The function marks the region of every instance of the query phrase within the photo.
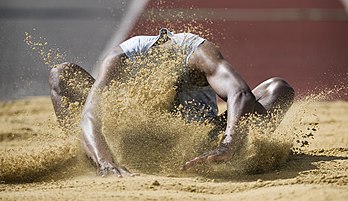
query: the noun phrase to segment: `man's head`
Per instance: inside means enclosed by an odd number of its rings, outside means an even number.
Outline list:
[[[156,41],[156,45],[159,45],[163,44],[169,40],[175,35],[166,28],[161,28],[159,31],[159,38],[157,42]]]

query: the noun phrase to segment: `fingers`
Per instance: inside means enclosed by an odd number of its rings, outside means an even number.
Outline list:
[[[111,172],[119,178],[122,178],[123,177],[121,173],[121,171],[114,167],[111,169]]]
[[[227,155],[211,155],[213,156],[208,156],[207,159],[208,162],[214,162],[225,161],[229,159],[229,156]]]
[[[116,175],[119,178],[123,178],[124,176],[135,177],[133,176],[137,176],[141,175],[137,173],[132,173],[127,170],[126,168],[122,167],[110,167],[108,168],[103,168],[99,169],[98,173],[97,174],[102,177],[106,177],[110,174]]]
[[[138,173],[132,173],[125,168],[123,167],[118,169],[120,170],[119,171],[121,175],[126,176],[132,177],[141,175]]]
[[[132,177],[136,176],[140,176],[140,174],[138,173],[131,173],[127,168],[122,166],[123,167],[119,167],[119,170],[122,175],[124,175]]]
[[[107,171],[105,169],[101,170],[101,169],[97,171],[97,175],[102,177],[106,177],[107,173]]]
[[[181,168],[182,171],[185,171],[189,169],[193,166],[197,164],[199,164],[213,162],[225,161],[229,159],[229,154],[224,152],[222,152],[219,150],[215,150],[215,151],[202,154],[202,155],[191,160],[185,163]]]
[[[201,157],[197,157],[185,163],[181,168],[182,171],[184,171],[188,169],[196,164],[199,164],[204,163],[205,159],[206,161],[206,157],[204,156],[199,156]]]
[[[121,176],[121,175],[116,169],[112,168],[100,168],[97,173],[97,175],[101,176],[102,177],[106,177],[110,174],[108,173],[112,173],[116,175]]]

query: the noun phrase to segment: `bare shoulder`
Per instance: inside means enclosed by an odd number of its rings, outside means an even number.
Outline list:
[[[206,54],[211,55],[215,57],[221,57],[222,59],[222,56],[219,49],[218,48],[214,43],[207,40],[206,40],[196,49],[199,51],[201,51],[205,53]]]
[[[99,74],[96,80],[96,83],[102,85],[100,86],[104,86],[106,85],[113,79],[115,79],[122,76],[123,70],[123,69],[126,64],[127,57],[123,51],[119,46],[116,46],[116,47],[110,50],[104,58],[101,63],[98,70],[98,74]]]
[[[208,74],[212,73],[220,63],[224,61],[224,59],[220,51],[215,44],[211,42],[206,40],[201,44],[191,56],[189,60],[189,66],[196,69],[204,72]]]

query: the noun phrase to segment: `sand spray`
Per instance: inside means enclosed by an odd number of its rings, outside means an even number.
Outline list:
[[[117,162],[127,167],[132,171],[153,174],[183,174],[178,170],[186,161],[218,146],[223,130],[216,139],[209,138],[208,134],[215,126],[207,122],[200,123],[186,121],[179,113],[169,109],[172,105],[176,93],[178,80],[183,72],[184,53],[168,48],[156,48],[145,57],[140,57],[134,62],[129,61],[124,70],[124,78],[116,79],[106,88],[100,91],[103,101],[100,111],[103,118],[103,132]],[[301,152],[301,148],[308,145],[320,126],[316,122],[315,114],[307,110],[309,104],[324,99],[329,93],[324,92],[314,94],[296,100],[281,122],[278,115],[279,111],[275,110],[270,113],[270,120],[265,121],[261,116],[252,115],[240,121],[240,125],[247,131],[244,135],[243,146],[230,161],[220,164],[209,164],[199,165],[191,169],[187,174],[223,177],[239,173],[254,173],[265,172],[281,167],[288,159],[289,154]],[[84,155],[79,143],[81,132],[79,126],[80,116],[83,105],[63,97],[69,115],[64,119],[61,127],[48,124],[42,133],[29,139],[27,147],[16,147],[3,149],[0,158],[0,180],[9,182],[33,180],[50,175],[55,175],[56,179],[62,177],[54,173],[63,169],[69,175],[73,175],[90,168],[91,165],[80,160]],[[26,41],[29,46],[40,54],[46,64],[53,68],[63,57],[59,51],[47,51],[46,43],[36,43],[31,41],[31,35],[26,33]],[[70,85],[87,94],[89,90],[85,85],[75,81],[76,75],[66,76]],[[337,93],[338,89],[332,89],[331,93]],[[273,127],[280,122],[279,126]]]

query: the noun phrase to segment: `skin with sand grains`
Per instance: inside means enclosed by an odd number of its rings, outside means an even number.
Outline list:
[[[103,122],[106,115],[102,110],[105,96],[101,95],[112,88],[117,88],[118,92],[113,98],[118,99],[130,91],[139,94],[143,90],[124,87],[124,84],[132,80],[138,83],[154,83],[149,78],[159,79],[153,76],[156,72],[147,67],[158,68],[164,64],[158,64],[158,60],[168,61],[172,59],[162,71],[168,71],[162,80],[172,86],[171,90],[157,90],[157,94],[165,94],[167,98],[154,100],[149,107],[156,105],[160,108],[177,108],[173,111],[179,111],[180,104],[175,104],[176,95],[186,88],[211,87],[216,94],[227,103],[227,111],[215,119],[225,119],[225,123],[217,125],[218,131],[224,125],[222,138],[217,147],[193,158],[182,165],[181,170],[185,171],[196,165],[211,162],[223,162],[231,159],[239,150],[247,131],[240,123],[241,119],[251,114],[263,115],[266,120],[273,111],[277,109],[280,121],[294,100],[294,90],[286,81],[280,78],[270,78],[252,90],[230,63],[226,61],[214,44],[206,40],[201,43],[189,57],[180,51],[171,51],[177,47],[164,31],[146,53],[147,55],[135,61],[131,61],[119,46],[114,48],[107,56],[100,66],[99,76],[95,79],[79,66],[71,63],[64,63],[52,69],[50,75],[51,97],[58,120],[63,127],[67,125],[66,119],[70,118],[66,102],[83,105],[81,118],[82,140],[85,152],[90,159],[96,164],[99,175],[104,176],[111,173],[121,176],[133,176],[134,174],[120,164],[113,155],[104,133]],[[139,103],[133,104],[130,98],[125,104],[125,98],[122,104],[130,110],[139,106]],[[155,92],[140,98],[142,102],[150,102],[146,99],[157,97]],[[140,71],[146,73],[141,79],[136,78]],[[137,66],[141,68],[147,66],[134,74],[133,70]],[[73,77],[74,83],[66,82]],[[189,61],[185,64],[182,63],[187,57]],[[121,109],[117,107],[119,115],[121,113]],[[157,55],[152,58],[149,54]],[[113,113],[109,110],[105,112]]]

